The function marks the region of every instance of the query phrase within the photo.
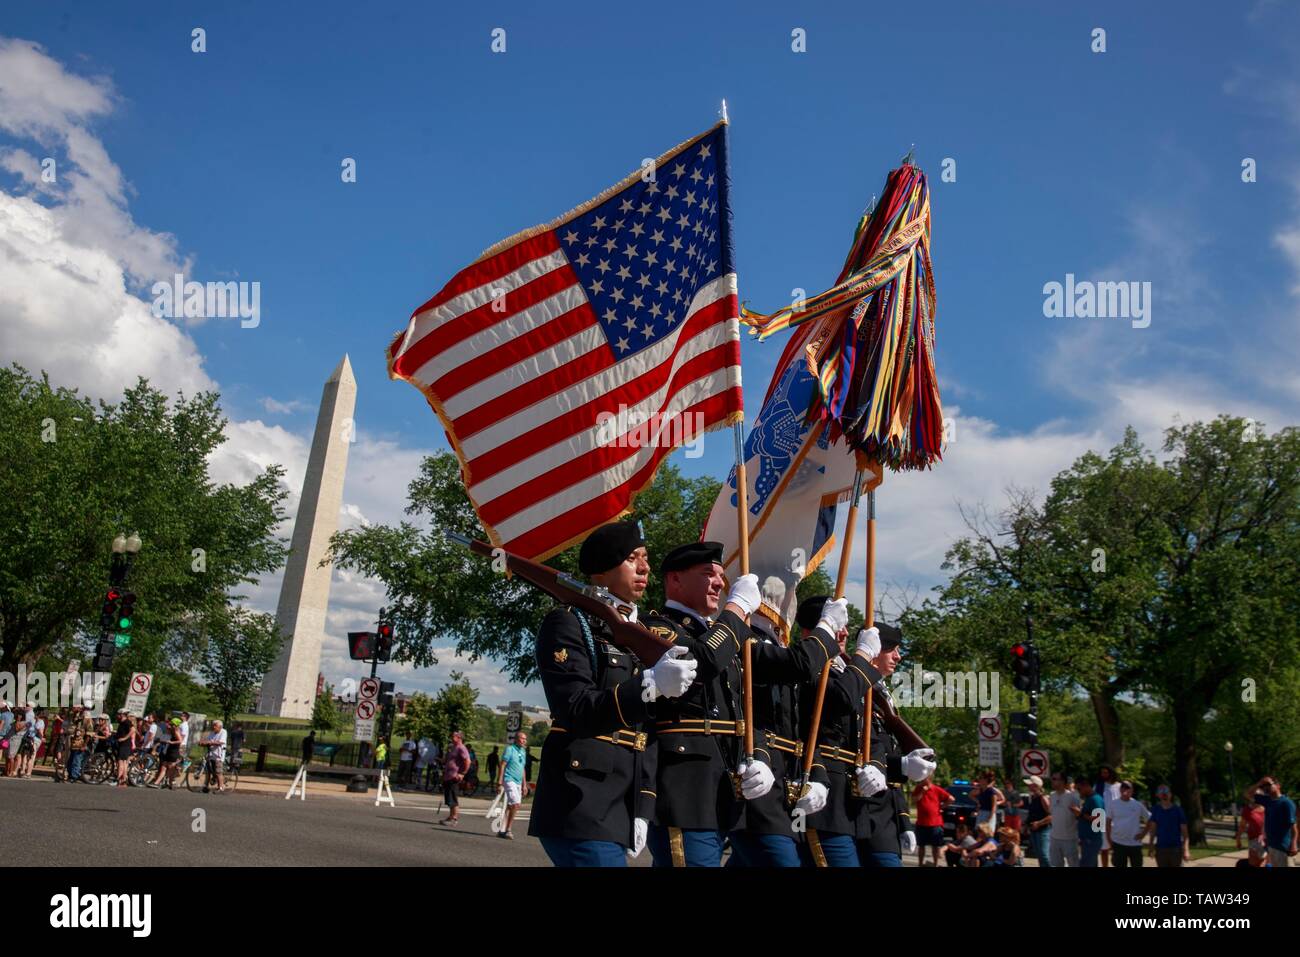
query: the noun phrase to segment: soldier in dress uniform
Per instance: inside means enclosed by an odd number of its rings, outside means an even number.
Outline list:
[[[895,739],[887,729],[878,711],[873,706],[870,762],[866,770],[874,772],[859,791],[862,795],[856,822],[857,848],[862,867],[902,867],[902,854],[912,854],[916,848],[915,830],[909,815],[908,799],[902,785],[904,781],[918,782],[925,779],[936,767],[933,749],[925,748],[904,754]],[[894,672],[900,660],[901,629],[881,622],[877,627],[879,635],[879,650],[872,660],[872,666],[880,676],[874,685],[873,695],[889,702],[891,696],[885,682]]]
[[[803,810],[806,841],[799,848],[806,866],[829,867],[859,867],[855,821],[860,803],[854,795],[875,776],[870,769],[856,768],[861,716],[870,670],[870,658],[879,646],[875,628],[860,632],[852,656],[845,656],[842,651],[847,641],[847,602],[820,596],[805,599],[797,610],[796,621],[805,637],[814,629],[832,628],[840,642],[840,655],[833,659],[822,711],[809,791],[798,800],[796,811]],[[811,722],[816,689],[803,697],[800,710],[801,728],[806,738]]]
[[[802,741],[799,734],[798,697],[813,694],[824,663],[840,654],[840,646],[830,625],[824,622],[786,646],[777,639],[769,619],[758,613],[751,620],[751,628],[757,640],[752,652],[754,741],[754,758],[767,764],[772,770],[776,785],[765,793],[743,802],[741,821],[728,837],[733,851],[728,866],[753,867],[800,867],[798,838],[792,826],[789,794],[801,775]]]
[[[698,663],[697,680],[683,696],[656,704],[654,718],[658,769],[654,823],[650,830],[649,846],[656,866],[720,866],[726,834],[733,828],[740,814],[740,788],[755,796],[772,787],[771,769],[759,761],[741,769],[743,725],[739,655],[742,643],[751,638],[747,621],[761,601],[756,575],[740,576],[723,598],[725,584],[721,543],[695,542],[673,549],[661,562],[666,599],[665,611],[648,614],[644,622],[651,630],[685,648]]]
[[[555,608],[543,621],[536,644],[538,668],[554,724],[543,746],[529,833],[537,837],[556,866],[626,866],[626,853],[636,856],[643,849],[654,804],[654,752],[646,750],[646,726],[655,700],[681,695],[693,682],[697,666],[685,653],[672,648],[653,668],[645,668],[635,656],[613,644],[609,626],[574,607]],[[579,568],[591,581],[632,606],[627,620],[636,621],[636,606],[648,582],[649,563],[639,523],[620,522],[604,525],[589,536],[580,549]]]

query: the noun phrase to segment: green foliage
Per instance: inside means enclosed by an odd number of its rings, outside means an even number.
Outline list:
[[[407,700],[404,714],[398,716],[394,723],[394,733],[403,738],[409,735],[417,740],[424,738],[433,739],[436,723],[434,715],[434,699],[420,692],[416,692]]]
[[[246,486],[214,485],[208,474],[209,455],[224,441],[225,422],[215,393],[169,399],[142,379],[117,403],[94,403],[70,389],[52,387],[46,377],[36,378],[17,366],[0,370],[0,497],[8,506],[8,520],[0,525],[0,670],[14,670],[19,662],[32,663],[50,651],[61,661],[88,656],[99,630],[98,617],[108,574],[111,541],[120,531],[138,531],[144,544],[132,567],[129,587],[139,595],[131,647],[117,654],[109,700],[122,700],[131,670],[160,673],[173,661],[170,637],[183,621],[220,612],[240,587],[281,566],[286,547],[273,533],[283,514],[282,468],[273,465]],[[195,571],[195,549],[203,549],[203,571]]]
[[[342,715],[334,700],[332,685],[326,684],[314,702],[311,718],[311,728],[321,732],[332,732],[341,730],[344,724]]]
[[[492,564],[444,538],[447,530],[486,539],[461,483],[459,463],[451,452],[427,457],[409,488],[407,513],[427,524],[427,529],[406,521],[397,526],[375,525],[337,533],[332,540],[332,556],[338,566],[383,580],[387,588],[389,608],[396,620],[397,659],[427,666],[438,663],[436,647],[454,639],[456,652],[474,661],[484,655],[499,661],[513,680],[527,681],[535,677],[534,639],[541,620],[553,605],[551,598],[528,584],[493,572]],[[662,607],[663,591],[654,569],[670,548],[698,538],[721,483],[711,478],[685,479],[675,467],[666,464],[660,468],[653,483],[642,493],[630,518],[642,521],[652,565],[651,583],[641,604],[647,608]],[[548,560],[551,567],[578,575],[576,546]]]
[[[1193,835],[1202,835],[1199,762],[1205,750],[1202,739],[1220,720],[1249,747],[1253,763],[1262,760],[1271,719],[1254,702],[1242,701],[1243,680],[1271,690],[1274,708],[1293,691],[1300,650],[1300,431],[1291,428],[1269,435],[1254,423],[1223,416],[1213,421],[1169,428],[1160,461],[1144,449],[1131,429],[1107,457],[1089,452],[1056,477],[1041,508],[1027,493],[1013,492],[1008,506],[994,521],[983,515],[967,517],[974,534],[952,545],[945,566],[954,573],[937,598],[907,615],[912,649],[930,667],[964,659],[988,668],[1009,669],[1009,645],[1031,635],[1041,650],[1045,687],[1060,697],[1044,697],[1039,742],[1071,761],[1096,752],[1132,773],[1170,780],[1192,822]],[[1123,720],[1144,720],[1143,748],[1125,760]],[[1165,726],[1147,719],[1151,703],[1167,711]],[[1295,728],[1295,712],[1284,705],[1277,710],[1285,725]],[[1090,739],[1085,723],[1091,709],[1101,734]]]
[[[199,628],[204,645],[198,668],[206,683],[207,689],[219,706],[223,718],[228,724],[232,715],[250,706],[253,690],[277,658],[284,639],[279,632],[273,616],[252,612],[236,606],[208,614]]]

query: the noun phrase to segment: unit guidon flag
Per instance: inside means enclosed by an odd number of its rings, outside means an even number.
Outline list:
[[[731,249],[725,120],[548,225],[536,226],[494,245],[416,311],[388,348],[389,375],[417,386],[440,417],[461,464],[463,484],[492,543],[534,560],[544,560],[626,513],[670,449],[738,420],[742,414],[737,286]]]

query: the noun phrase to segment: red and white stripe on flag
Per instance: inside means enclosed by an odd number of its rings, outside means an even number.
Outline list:
[[[389,375],[417,386],[440,418],[462,467],[462,479],[490,541],[511,552],[540,561],[583,539],[592,529],[625,515],[671,449],[740,419],[742,412],[737,284],[732,260],[727,192],[725,124],[719,124],[556,220],[497,243],[416,311],[388,349]]]

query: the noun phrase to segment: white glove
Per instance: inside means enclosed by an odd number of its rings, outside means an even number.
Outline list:
[[[807,814],[814,814],[820,811],[826,806],[828,795],[828,790],[826,786],[818,782],[810,782],[808,792],[798,799],[795,807],[802,810]]]
[[[863,629],[857,634],[856,651],[863,654],[869,658],[876,658],[881,653],[881,645],[878,628],[873,627],[868,629]]]
[[[753,760],[743,763],[739,771],[743,798],[747,800],[753,800],[767,794],[774,784],[774,775],[767,763],[757,760]]]
[[[684,647],[675,646],[668,649],[655,665],[644,672],[643,679],[643,689],[650,694],[645,700],[652,701],[661,696],[671,698],[681,697],[694,681],[698,664],[694,658],[685,657],[688,653]]]
[[[935,753],[931,748],[916,749],[901,759],[901,767],[903,772],[911,782],[918,782],[923,780],[934,771],[937,765],[932,759]]]
[[[847,599],[842,598],[826,602],[823,607],[821,617],[818,626],[826,629],[834,636],[838,637],[839,633],[847,628],[848,620],[848,603]]]
[[[837,674],[841,673],[845,670],[846,666],[842,658],[838,654],[830,660],[831,670]]]
[[[757,574],[748,574],[740,577],[732,584],[724,605],[734,603],[742,608],[742,617],[748,617],[759,607],[761,600]]]
[[[917,847],[917,841],[915,833],[912,829],[903,832],[901,837],[902,851],[905,854],[910,854],[915,852]]]
[[[627,853],[630,857],[635,858],[641,853],[645,846],[647,838],[648,828],[648,823],[647,819],[641,818],[634,818],[633,843],[631,848],[627,849]]]
[[[869,764],[856,770],[855,775],[859,793],[862,797],[871,797],[884,791],[887,787],[886,775],[876,766]]]

